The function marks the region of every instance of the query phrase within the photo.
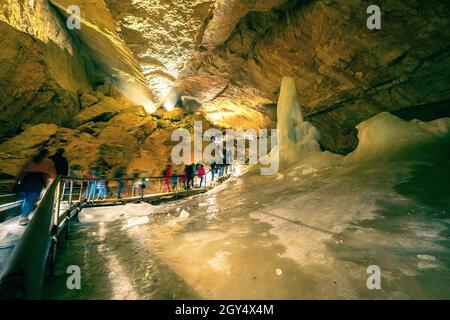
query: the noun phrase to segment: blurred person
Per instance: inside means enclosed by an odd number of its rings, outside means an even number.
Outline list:
[[[178,176],[176,171],[174,171],[172,177],[172,190],[173,192],[178,191],[178,180],[179,182]]]
[[[98,177],[97,170],[94,168],[92,168],[89,175],[89,197],[88,195],[89,200],[94,200],[97,188],[97,181]]]
[[[205,177],[205,170],[203,164],[200,164],[198,167],[197,171],[198,177],[200,181],[199,184],[199,188],[201,188]],[[206,186],[206,182],[205,180],[205,184]]]
[[[113,198],[114,196],[114,192],[112,191],[112,187],[110,186],[110,182],[107,180],[105,180],[105,186],[107,198]]]
[[[139,172],[135,171],[133,174],[133,182],[132,193],[132,197],[133,197],[137,196],[139,189],[141,185],[141,181],[139,179]]]
[[[211,173],[212,177],[212,181],[214,181],[214,178],[217,171],[217,165],[215,161],[213,161],[210,166]]]
[[[192,189],[193,187],[193,177],[194,179],[193,172],[193,164],[189,165],[186,165],[185,168],[186,186],[186,190],[189,190],[192,185]]]
[[[95,200],[100,200],[101,197],[103,201],[104,200],[105,200],[107,196],[107,184],[105,180],[98,180],[97,183],[97,199]]]
[[[119,167],[115,175],[116,180],[117,178],[118,183],[118,187],[117,198],[120,199],[122,198],[122,194],[124,189],[124,183],[123,178],[125,175],[125,168],[121,166],[122,167]]]
[[[30,220],[28,218],[36,203],[39,199],[42,192],[52,180],[56,178],[57,174],[54,163],[49,157],[49,151],[46,149],[41,149],[38,153],[21,168],[13,188],[13,192],[18,193],[19,197],[23,200],[21,211],[21,218],[19,222],[20,225],[24,226],[28,224]]]
[[[147,181],[146,177],[142,177],[141,182],[141,196],[142,200],[144,199],[146,186],[147,186]]]
[[[69,164],[67,159],[64,155],[65,153],[65,149],[63,148],[58,148],[55,154],[49,157],[52,161],[53,160],[57,174],[58,175],[64,176],[68,176],[69,172]]]
[[[171,188],[170,188],[172,180],[172,167],[170,164],[166,166],[166,168],[163,173],[164,178],[163,191],[164,192],[169,192]]]
[[[187,184],[186,184],[187,182],[186,175],[182,175],[179,177],[179,181],[182,186],[183,189],[186,190],[187,190]]]

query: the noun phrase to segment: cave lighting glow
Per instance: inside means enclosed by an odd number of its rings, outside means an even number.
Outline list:
[[[201,111],[209,121],[216,125],[224,127],[232,127],[238,129],[247,129],[251,128],[255,129],[264,128],[268,124],[266,117],[248,105],[238,101],[231,100],[228,98],[220,97],[212,101],[208,102],[202,104]]]
[[[154,113],[157,109],[157,106],[150,96],[150,92],[148,88],[142,84],[132,81],[119,81],[118,86],[128,98],[132,102],[138,105],[142,105],[148,114]]]
[[[157,109],[156,105],[150,100],[146,98],[143,98],[142,103],[141,103],[146,111],[146,112],[150,114],[156,111]]]
[[[179,94],[177,89],[174,87],[173,86],[169,93],[164,100],[162,104],[165,110],[170,112],[170,111],[174,110],[175,107],[179,98]]]

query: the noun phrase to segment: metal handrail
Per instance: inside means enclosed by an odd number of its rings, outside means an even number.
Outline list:
[[[0,204],[0,212],[6,211],[18,207],[22,205],[23,200],[17,200],[19,201],[9,202],[11,203]]]
[[[51,243],[53,224],[53,220],[55,197],[55,192],[59,185],[60,180],[56,179],[46,191],[29,225],[13,251],[0,277],[0,297],[10,299],[39,299],[43,285],[46,263]]]
[[[0,198],[8,197],[12,197],[17,195],[15,194],[3,194],[5,195],[0,195]]]
[[[37,208],[30,223],[19,241],[16,245],[3,270],[0,275],[0,299],[39,299],[42,291],[44,281],[47,262],[50,257],[51,274],[53,271],[57,240],[61,230],[66,226],[66,238],[68,234],[68,223],[83,207],[93,205],[102,201],[90,199],[90,182],[95,181],[132,181],[141,180],[144,178],[127,178],[119,179],[57,177],[45,191],[44,195]],[[61,202],[64,198],[67,183],[69,183],[68,208],[61,214]],[[127,199],[134,200],[151,197],[153,195],[144,195],[140,197],[132,197]],[[149,177],[145,180],[161,180],[169,177]],[[79,189],[78,200],[74,200],[74,189]],[[205,181],[205,186],[203,190],[207,190],[206,176],[213,170],[204,173]],[[74,187],[75,182],[81,182],[80,187]],[[201,177],[197,173],[194,177]],[[83,188],[87,180],[86,189]],[[187,175],[177,176],[179,178]],[[178,194],[178,191],[173,193]]]

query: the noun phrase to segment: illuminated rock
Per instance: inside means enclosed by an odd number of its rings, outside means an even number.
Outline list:
[[[166,112],[162,115],[162,119],[174,121],[178,121],[182,120],[185,114],[183,110],[180,108],[176,108],[171,111],[167,112]]]
[[[72,126],[77,127],[81,125],[90,121],[107,121],[113,117],[116,114],[125,108],[115,100],[106,96],[102,101],[92,106],[81,111],[73,120]]]
[[[52,123],[59,127],[55,137],[49,140],[48,147],[67,146],[71,149],[70,157],[84,169],[109,157],[114,148],[106,148],[100,156],[100,145],[114,146],[114,132],[137,141],[137,150],[123,152],[123,158],[152,171],[168,160],[169,144],[164,137],[178,127],[189,127],[194,112],[220,128],[275,128],[277,117],[275,107],[280,94],[280,82],[285,75],[292,78],[298,91],[296,101],[307,121],[295,129],[297,138],[313,132],[304,126],[309,122],[321,131],[321,143],[329,150],[344,153],[351,152],[358,143],[356,125],[382,111],[394,111],[412,106],[450,100],[450,62],[446,45],[450,42],[448,17],[439,13],[448,11],[448,5],[442,1],[433,6],[423,6],[415,2],[406,4],[393,0],[383,2],[383,29],[377,33],[365,29],[366,14],[356,2],[344,1],[338,7],[331,1],[261,0],[206,0],[112,1],[68,0],[35,1],[31,7],[28,0],[4,0],[0,6],[0,139],[7,141],[37,124]],[[66,9],[71,4],[79,5],[82,13],[81,30],[69,30],[65,27]],[[176,92],[177,102],[170,98],[169,111],[179,100],[183,101],[183,110],[152,115],[163,103],[171,92]],[[142,115],[136,115],[126,110],[142,105]],[[16,153],[22,157],[27,154],[18,149]],[[146,166],[139,156],[153,164]],[[85,157],[77,152],[93,153]],[[162,149],[156,145],[166,143]]]
[[[82,109],[90,107],[95,104],[99,102],[99,101],[98,97],[88,94],[84,94],[80,96],[80,102]]]

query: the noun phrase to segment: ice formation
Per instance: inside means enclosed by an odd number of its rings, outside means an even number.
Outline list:
[[[304,121],[300,107],[298,103],[296,86],[294,79],[285,76],[282,81],[277,108],[278,149],[280,159],[281,167],[288,165],[301,158],[303,153],[314,151],[320,151],[320,146],[318,141],[320,140],[320,134],[316,128],[308,122]]]
[[[346,157],[345,162],[350,165],[358,162],[382,158],[385,161],[391,161],[395,158],[411,157],[415,154],[424,152],[424,147],[434,148],[434,141],[445,138],[449,134],[450,124],[449,118],[444,118],[429,122],[424,122],[416,120],[409,121],[405,121],[387,112],[383,112],[361,123],[357,126],[359,143],[355,151]]]
[[[183,209],[180,214],[179,217],[180,219],[184,219],[189,217],[190,215],[188,211],[187,213],[187,211]]]

